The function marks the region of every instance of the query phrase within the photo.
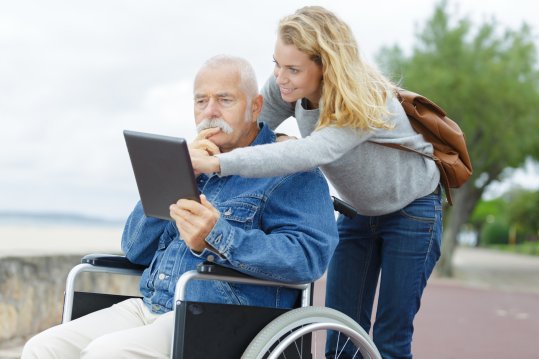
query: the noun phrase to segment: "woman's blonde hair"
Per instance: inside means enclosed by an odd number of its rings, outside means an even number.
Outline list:
[[[320,108],[321,112],[318,128],[330,125],[341,127],[351,127],[365,130],[379,128],[388,128],[393,127],[385,120],[389,114],[386,103],[389,93],[395,88],[378,70],[365,62],[360,55],[356,41],[349,26],[334,14],[322,7],[316,6],[307,6],[284,18],[279,22],[278,35],[283,42],[288,45],[293,45],[306,54],[315,62],[322,66],[323,76],[321,103]]]

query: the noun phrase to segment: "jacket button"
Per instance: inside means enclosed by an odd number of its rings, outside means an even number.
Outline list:
[[[159,278],[160,280],[164,280],[166,277],[166,275],[164,273],[160,273],[162,274],[159,274]]]

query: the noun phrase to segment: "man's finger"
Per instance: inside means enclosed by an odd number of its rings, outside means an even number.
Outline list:
[[[207,145],[205,149],[210,155],[214,155],[222,153],[221,152],[218,146],[214,143],[208,140],[204,140],[205,144]]]
[[[193,236],[197,236],[204,232],[204,237],[210,232],[213,227],[213,223],[208,218],[204,216],[200,216],[196,215],[188,210],[182,209],[175,205],[171,205],[171,209],[170,212],[184,238],[188,238]],[[206,208],[203,210],[207,212]]]
[[[190,148],[189,149],[189,154],[190,154],[192,158],[197,157],[209,157],[210,155],[205,149],[201,149],[192,147]]]
[[[171,217],[176,221],[176,223],[185,229],[189,229],[189,232],[193,232],[199,225],[198,224],[197,216],[193,215],[193,213],[187,210],[181,208],[175,205],[171,205],[170,210]]]
[[[176,205],[178,206],[179,210],[184,210],[198,216],[202,215],[206,210],[201,204],[193,200],[183,199],[181,199],[177,201]]]
[[[199,140],[206,139],[220,132],[221,130],[220,128],[216,127],[211,127],[213,128],[208,128],[199,132],[195,139],[195,140]]]
[[[205,139],[201,139],[193,142],[189,145],[190,149],[196,149],[205,150],[208,154],[212,155],[219,154],[220,152],[219,148],[216,144],[209,140]]]
[[[204,194],[201,194],[200,197],[201,200],[201,204],[207,209],[214,213],[216,213],[220,215],[220,212],[209,202]]]

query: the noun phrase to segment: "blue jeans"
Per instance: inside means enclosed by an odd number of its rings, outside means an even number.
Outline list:
[[[380,285],[373,334],[374,342],[384,359],[405,358],[412,358],[411,347],[413,331],[413,320],[420,307],[420,300],[428,279],[440,255],[442,230],[442,209],[440,193],[434,193],[418,199],[399,211],[385,215],[371,217],[359,215],[351,219],[341,215],[338,220],[340,240],[328,270],[326,294],[326,306],[339,310],[354,319],[369,333],[371,328],[371,317],[377,284],[380,277]],[[328,338],[326,350],[327,354],[334,353],[338,338],[333,332]],[[345,351],[351,358],[356,350],[350,343],[346,345]]]

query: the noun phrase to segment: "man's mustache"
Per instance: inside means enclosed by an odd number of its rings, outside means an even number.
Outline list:
[[[224,119],[220,118],[218,119],[205,119],[200,123],[199,123],[196,128],[198,134],[199,133],[203,130],[207,129],[208,128],[220,128],[225,134],[229,134],[233,132],[233,129]]]

